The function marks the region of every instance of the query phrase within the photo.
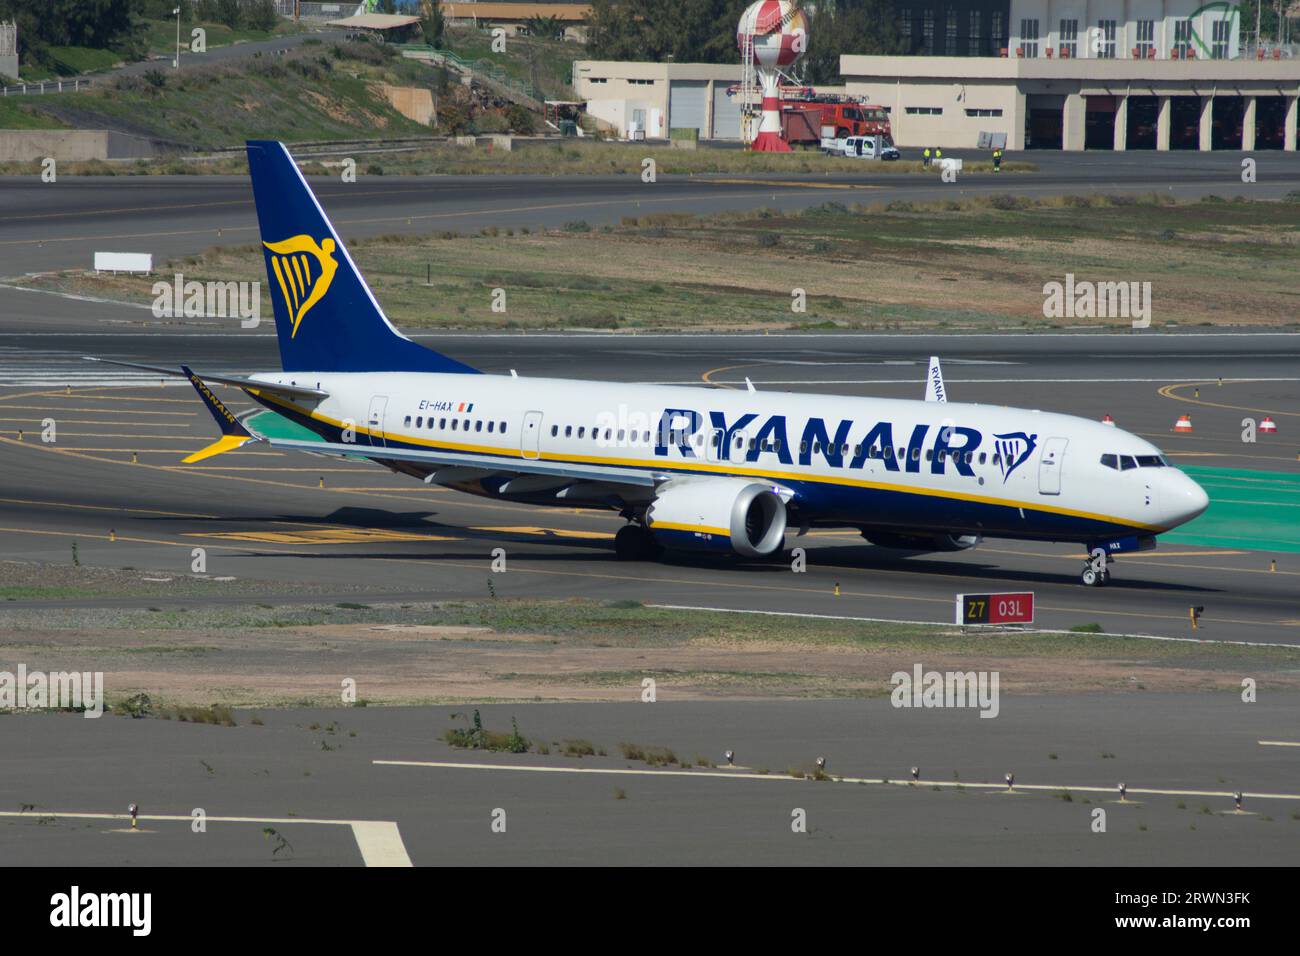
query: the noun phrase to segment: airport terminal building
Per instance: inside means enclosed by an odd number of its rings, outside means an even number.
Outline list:
[[[906,56],[842,56],[840,66],[843,89],[888,109],[897,145],[973,148],[1003,141],[1007,149],[1296,149],[1300,74],[1300,49],[1247,45],[1236,5],[1193,0],[898,0]],[[623,136],[666,137],[670,128],[695,127],[702,139],[739,139],[739,104],[726,94],[740,79],[740,65],[580,61],[574,64],[574,88],[591,113]]]
[[[1020,0],[943,4],[929,0],[903,3],[902,31],[912,56],[842,56],[841,70],[847,89],[889,109],[895,141],[906,146],[978,147],[983,134],[1004,135],[1008,149],[1296,149],[1300,54],[1282,48],[1247,48],[1243,41],[1238,7],[1222,2],[1205,4],[1197,0]]]

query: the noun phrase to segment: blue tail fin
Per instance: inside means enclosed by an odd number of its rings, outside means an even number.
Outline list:
[[[248,141],[247,154],[283,368],[287,371],[382,371],[475,373],[479,371],[420,345],[401,335],[386,317],[286,148],[278,141]]]

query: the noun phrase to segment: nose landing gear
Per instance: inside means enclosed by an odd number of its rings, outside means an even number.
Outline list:
[[[1094,587],[1107,585],[1110,581],[1110,573],[1107,565],[1113,561],[1103,548],[1097,547],[1091,551],[1081,575],[1081,581],[1085,586]]]

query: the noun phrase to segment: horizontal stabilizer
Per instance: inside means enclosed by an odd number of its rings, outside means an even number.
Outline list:
[[[244,389],[253,393],[265,392],[301,398],[317,399],[329,397],[328,391],[304,386],[261,382],[243,377],[221,376],[205,374],[203,380]],[[147,371],[166,376],[181,378],[190,378],[192,374],[185,371],[87,356],[82,356],[85,360]]]

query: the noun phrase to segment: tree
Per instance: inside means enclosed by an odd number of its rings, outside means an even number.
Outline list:
[[[593,0],[592,13],[588,22],[588,46],[594,57],[605,59],[668,60],[679,62],[735,62],[738,56],[735,34],[740,15],[749,4],[749,0],[620,0]]]
[[[832,83],[841,81],[840,56],[854,54],[881,55],[905,53],[898,23],[898,16],[893,0],[842,0],[838,3],[822,1],[818,5],[810,20],[807,52],[802,61],[803,74],[809,83]]]
[[[593,0],[588,26],[588,45],[593,57],[604,59],[671,60],[682,62],[736,63],[740,58],[735,35],[741,13],[749,4],[746,0]],[[833,82],[839,79],[839,58],[843,53],[886,54],[902,52],[894,0],[817,0],[816,4],[806,1],[805,15],[809,21],[808,49],[800,68],[811,82]]]
[[[246,0],[244,12],[245,22],[251,29],[268,32],[274,31],[280,20],[274,0]]]
[[[558,16],[531,16],[524,21],[524,25],[531,36],[543,39],[562,39],[564,31],[563,23]]]
[[[443,41],[445,29],[445,16],[437,6],[429,6],[421,17],[420,26],[424,41],[428,46],[439,47]]]

